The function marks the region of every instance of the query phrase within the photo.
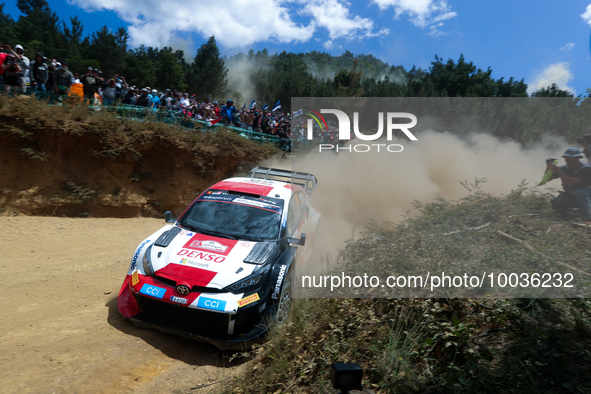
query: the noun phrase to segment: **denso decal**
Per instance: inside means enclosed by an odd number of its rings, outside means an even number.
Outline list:
[[[132,271],[136,269],[137,267],[137,261],[140,253],[144,246],[151,242],[150,240],[147,240],[143,242],[142,243],[138,248],[135,253],[132,259],[130,270]]]
[[[173,296],[171,296],[170,299],[170,301],[175,302],[181,304],[187,304],[188,300],[184,298]]]
[[[281,285],[287,267],[286,265],[282,265],[279,273],[275,287],[271,297],[274,299],[278,299],[279,293],[280,295]]]
[[[208,309],[210,309],[220,311],[224,311],[225,309],[226,301],[225,301],[214,299],[204,297],[200,297],[197,304],[197,307]]]
[[[214,254],[193,251],[186,249],[182,249],[176,254],[179,256],[185,256],[189,258],[197,258],[206,261],[212,261],[217,263],[221,263],[226,259],[224,258],[226,257]]]
[[[195,234],[189,241],[184,244],[183,249],[194,249],[207,251],[214,252],[221,255],[226,256],[230,253],[238,241],[234,240],[216,237],[209,236],[201,234]]]
[[[138,271],[135,271],[132,276],[131,282],[134,287],[138,282],[139,284],[139,278]]]
[[[145,283],[142,287],[140,291],[140,293],[156,298],[162,299],[166,291],[166,289]]]
[[[187,265],[195,267],[205,268],[209,268],[209,264],[197,262],[198,261],[194,261],[187,259],[181,259],[179,263],[177,264]]]
[[[238,306],[241,307],[250,304],[259,300],[260,300],[260,298],[257,293],[254,294],[249,296],[242,299],[238,301]]]

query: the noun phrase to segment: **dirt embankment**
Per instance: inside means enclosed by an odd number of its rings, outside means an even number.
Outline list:
[[[23,97],[10,101],[0,97],[0,210],[33,215],[115,217],[161,216],[163,211],[170,210],[178,216],[199,193],[218,180],[247,171],[258,162],[277,153],[274,148],[257,144],[231,132],[194,130],[190,132],[158,122],[140,122],[119,118],[113,114],[93,113],[86,108],[70,108],[63,106],[48,106],[30,97]]]

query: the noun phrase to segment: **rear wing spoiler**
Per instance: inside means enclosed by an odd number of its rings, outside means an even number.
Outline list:
[[[299,185],[305,190],[306,194],[311,195],[317,187],[317,179],[313,174],[286,170],[274,168],[263,167],[257,166],[251,170],[249,178],[267,179],[281,181]]]

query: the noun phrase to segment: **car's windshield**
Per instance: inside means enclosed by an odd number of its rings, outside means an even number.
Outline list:
[[[242,239],[261,240],[273,240],[278,238],[281,224],[281,217],[283,201],[279,199],[268,197],[255,198],[243,195],[231,194],[226,191],[208,190],[193,205],[183,216],[180,222],[181,226],[185,226],[197,231],[214,235],[225,236]]]

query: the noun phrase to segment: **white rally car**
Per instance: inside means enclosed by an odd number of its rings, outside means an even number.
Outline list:
[[[310,197],[316,188],[317,178],[311,174],[256,166],[248,177],[232,178],[217,183],[201,194],[178,219],[171,219],[170,212],[166,212],[167,225],[145,239],[135,251],[118,298],[118,308],[123,317],[142,327],[147,327],[214,344],[221,349],[244,349],[264,334],[271,324],[284,324],[288,318],[292,300],[291,282],[296,262],[305,264],[320,215],[310,204]]]

